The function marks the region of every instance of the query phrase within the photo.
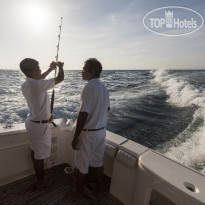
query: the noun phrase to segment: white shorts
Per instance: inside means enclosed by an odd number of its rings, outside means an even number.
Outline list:
[[[76,151],[75,160],[75,165],[79,170],[81,173],[86,174],[88,173],[89,167],[89,166],[94,167],[101,167],[103,166],[105,147],[105,143],[106,131],[104,128],[103,130],[95,131],[82,131],[80,136],[79,143],[79,150]]]
[[[26,126],[26,130],[31,142],[31,148],[34,152],[34,158],[37,159],[44,159],[49,157],[51,152],[51,136],[50,125],[47,123],[36,123],[29,120],[27,120],[25,126]]]

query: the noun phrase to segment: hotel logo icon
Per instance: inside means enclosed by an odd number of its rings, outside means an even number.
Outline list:
[[[156,34],[168,36],[178,36],[190,34],[197,31],[203,27],[204,23],[204,19],[201,14],[192,9],[183,7],[173,6],[169,6],[167,7],[162,7],[151,11],[144,16],[143,21],[144,26],[150,31]]]
[[[173,11],[171,12],[170,10],[166,11],[165,9],[165,14],[166,24],[166,28],[172,28],[173,24]]]

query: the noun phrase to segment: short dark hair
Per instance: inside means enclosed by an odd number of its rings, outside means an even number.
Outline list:
[[[20,66],[19,64],[21,70],[26,76],[29,75],[32,70],[36,68],[39,64],[39,62],[34,59],[30,58],[26,58],[20,62]]]
[[[87,67],[90,73],[90,71],[95,71],[95,74],[98,79],[100,76],[101,71],[102,73],[102,66],[100,62],[95,58],[90,58],[88,59],[83,63],[87,66]]]

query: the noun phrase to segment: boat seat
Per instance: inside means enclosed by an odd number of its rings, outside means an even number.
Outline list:
[[[140,156],[149,149],[135,142],[131,141],[128,141],[123,144],[119,146],[119,150],[117,154],[116,158],[114,162],[111,185],[110,189],[110,193],[124,203],[124,204],[129,205],[132,203],[133,197],[134,192],[133,191],[136,179],[136,170],[138,162]]]
[[[119,149],[120,144],[121,144],[128,140],[127,139],[123,137],[116,134],[112,133],[108,131],[106,131],[106,143],[104,159],[104,172],[107,176],[111,177],[112,175],[113,167],[115,158]]]
[[[106,142],[105,153],[107,155],[113,158],[116,156],[117,149],[118,148]]]

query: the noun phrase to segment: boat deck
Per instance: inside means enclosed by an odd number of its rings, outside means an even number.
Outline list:
[[[43,188],[37,189],[33,187],[34,181],[34,175],[21,179],[6,185],[0,187],[0,204],[3,205],[42,205],[40,204],[47,205],[68,205],[73,204],[71,205],[80,204],[68,198],[74,190],[75,192],[75,172],[67,175],[63,170],[70,165],[66,164],[61,164],[50,169],[46,170],[46,177],[49,181],[50,178],[54,183],[48,188]],[[103,178],[103,192],[101,200],[101,204],[108,205],[122,205],[122,203],[120,202],[110,194],[109,195],[110,179],[108,176],[104,175]],[[94,204],[98,204],[95,197],[94,192],[91,188],[86,187],[85,189],[90,198],[85,198],[81,204],[85,205]]]

